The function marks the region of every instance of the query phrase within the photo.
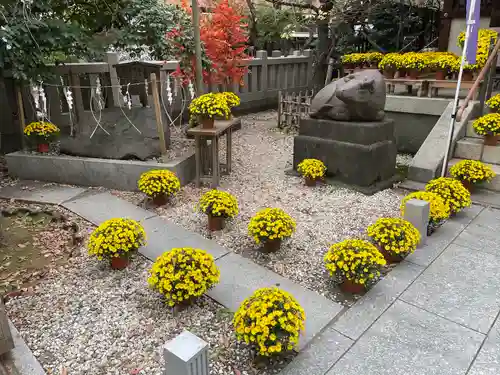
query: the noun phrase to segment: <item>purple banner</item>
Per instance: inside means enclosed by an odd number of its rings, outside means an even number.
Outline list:
[[[474,21],[474,25],[471,25],[470,31],[469,38],[467,42],[466,57],[467,63],[472,64],[476,64],[476,57],[478,40],[478,36],[480,17],[480,0],[467,0],[467,21],[470,19]],[[473,12],[472,17],[470,17],[471,7],[472,4],[474,4],[474,8]]]

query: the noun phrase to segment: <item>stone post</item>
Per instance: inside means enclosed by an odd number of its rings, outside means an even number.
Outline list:
[[[208,343],[188,331],[184,331],[173,339],[165,344],[163,348],[164,352],[165,367],[165,371],[164,375],[209,375],[208,354]]]
[[[2,299],[0,296],[0,355],[4,354],[14,348],[14,344],[10,330],[8,320],[6,313],[4,304]]]
[[[423,200],[413,199],[406,202],[405,208],[404,219],[413,224],[421,234],[421,239],[418,247],[421,247],[425,244],[427,235],[427,228],[429,221],[430,207],[429,202]]]
[[[260,91],[266,93],[268,88],[268,74],[267,51],[263,50],[260,50],[256,52],[256,59],[260,59],[261,65],[261,76],[259,77],[260,81]]]

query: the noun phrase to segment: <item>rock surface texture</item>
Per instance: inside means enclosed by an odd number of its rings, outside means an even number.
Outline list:
[[[300,121],[299,135],[294,138],[294,168],[305,158],[314,158],[323,161],[327,168],[327,174],[345,183],[362,187],[377,186],[384,188],[395,173],[397,151],[394,133],[394,122],[384,116],[384,110],[386,97],[384,79],[377,70],[365,70],[347,76],[331,83],[317,93],[312,102],[310,118]]]
[[[310,116],[313,118],[324,119],[328,119],[340,121],[381,121],[384,117],[384,110],[386,98],[386,91],[383,77],[379,71],[370,69],[350,74],[345,77],[332,82],[319,91],[314,98],[311,104]]]

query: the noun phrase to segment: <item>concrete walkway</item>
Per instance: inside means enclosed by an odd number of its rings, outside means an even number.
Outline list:
[[[419,249],[399,265],[351,308],[330,325],[283,371],[282,375],[358,375],[362,374],[381,375],[496,375],[500,374],[500,210],[480,207],[475,205],[448,222],[429,238],[426,246]]]
[[[29,182],[30,188],[20,190],[29,183],[24,182],[18,186],[0,189],[0,197],[59,204],[96,224],[113,217],[129,217],[142,221],[148,235],[148,246],[140,251],[151,260],[173,246],[193,246],[203,248],[212,254],[221,270],[221,283],[208,294],[224,306],[234,310],[242,300],[258,287],[277,285],[295,295],[306,311],[306,332],[301,344],[302,350],[295,360],[283,371],[281,375],[393,375],[500,375],[500,210],[475,205],[446,223],[420,248],[392,271],[353,306],[346,311],[339,305],[217,245],[213,242],[165,221],[157,216],[107,193],[68,187],[53,187]]]

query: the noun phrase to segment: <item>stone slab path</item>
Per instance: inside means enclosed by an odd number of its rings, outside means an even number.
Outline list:
[[[294,294],[307,311],[306,334],[301,342],[302,350],[293,362],[282,371],[282,375],[357,375],[362,374],[385,375],[393,374],[414,375],[499,375],[500,369],[500,210],[474,205],[449,221],[427,240],[426,244],[406,259],[349,309],[344,309],[339,305],[278,275],[273,272],[223,248],[212,241],[165,221],[152,213],[107,193],[70,187],[35,185],[31,184],[29,189],[21,189],[26,183],[0,190],[0,197],[59,204],[82,216],[96,225],[110,217],[130,217],[142,221],[148,236],[148,245],[140,251],[152,261],[164,251],[174,246],[193,246],[203,248],[212,254],[221,270],[221,282],[208,295],[233,311],[255,288],[277,285]]]
[[[153,213],[108,193],[96,190],[21,181],[16,185],[0,189],[0,198],[12,199],[51,204],[58,204],[96,225],[114,217],[127,217],[141,222],[145,228],[148,245],[138,251],[153,262],[161,254],[174,247],[193,247],[203,249],[213,255],[221,272],[220,283],[207,294],[229,310],[235,311],[241,302],[257,289],[262,287],[277,286],[293,294],[303,306],[306,316],[305,332],[300,342],[300,347],[305,347],[311,339],[315,336],[343,310],[343,306],[301,286],[247,259],[235,254],[198,234],[187,231],[179,226],[164,220]]]
[[[400,264],[352,307],[325,328],[298,356],[281,374],[286,375],[358,375],[362,374],[385,375],[396,374],[415,375],[500,375],[500,223],[500,210],[474,205],[448,222],[429,238],[426,244]]]

